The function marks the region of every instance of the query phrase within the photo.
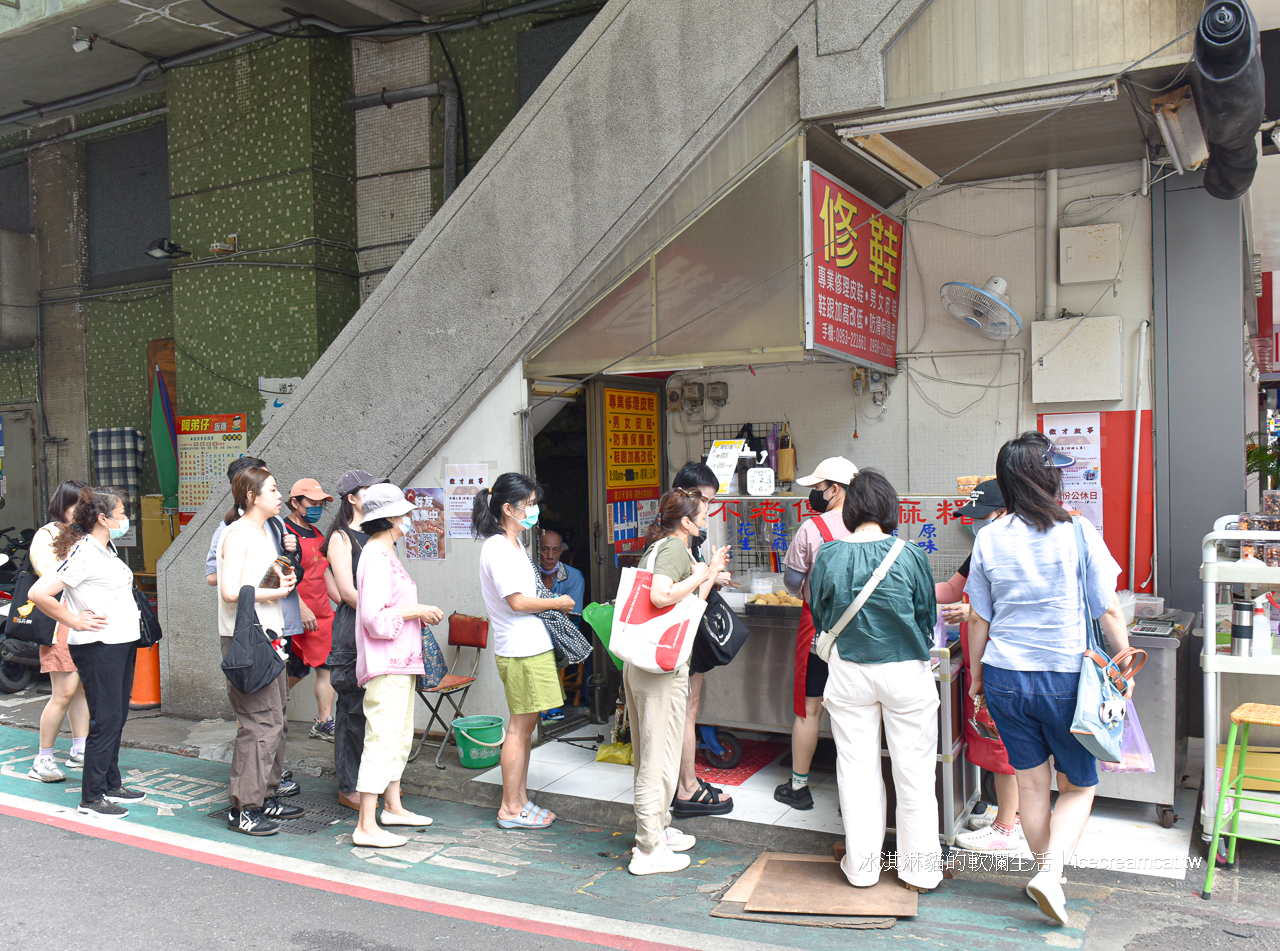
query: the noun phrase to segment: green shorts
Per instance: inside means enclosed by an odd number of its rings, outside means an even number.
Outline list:
[[[512,657],[496,656],[497,669],[504,686],[509,710],[512,715],[538,713],[564,705],[565,697],[559,678],[553,650],[526,657]]]

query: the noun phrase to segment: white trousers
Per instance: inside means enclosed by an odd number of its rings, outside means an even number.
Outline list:
[[[836,743],[839,792],[846,837],[846,854],[841,867],[851,884],[864,888],[877,883],[882,867],[897,868],[900,880],[922,888],[936,888],[942,878],[938,804],[935,788],[939,698],[928,662],[908,661],[879,664],[857,664],[844,661],[833,650],[824,697]],[[889,749],[896,796],[897,855],[882,857],[886,825],[886,791],[881,770],[880,734],[882,722]]]
[[[637,824],[637,848],[649,854],[662,843],[671,819],[671,806],[678,782],[683,741],[689,673],[687,663],[671,673],[652,673],[627,662],[623,670],[632,740],[634,776],[634,807]]]

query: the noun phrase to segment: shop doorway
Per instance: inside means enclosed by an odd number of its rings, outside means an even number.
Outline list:
[[[536,478],[544,488],[539,525],[542,530],[556,531],[566,549],[560,556],[561,562],[582,572],[587,584],[585,602],[595,600],[592,584],[590,536],[591,527],[587,410],[584,390],[579,388],[553,398],[538,395],[546,387],[538,383],[531,398],[531,406],[547,399],[540,414],[534,413],[533,453]]]
[[[39,492],[36,465],[36,433],[35,416],[32,409],[7,407],[0,411],[0,497],[3,509],[0,513],[0,527],[13,526],[15,536],[24,529],[33,529],[44,523],[43,514],[44,504]]]

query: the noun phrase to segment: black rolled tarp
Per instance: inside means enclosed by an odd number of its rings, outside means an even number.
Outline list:
[[[1195,69],[1191,78],[1202,126],[1210,151],[1203,185],[1210,195],[1223,200],[1238,198],[1249,188],[1257,168],[1256,135],[1264,119],[1265,93],[1258,27],[1245,0],[1217,0],[1207,6],[1199,22],[1194,42]]]

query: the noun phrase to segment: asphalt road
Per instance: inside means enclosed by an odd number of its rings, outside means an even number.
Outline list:
[[[486,951],[566,951],[583,948],[579,942],[514,931],[306,888],[90,837],[33,822],[0,815],[8,925],[0,934],[0,948],[46,951],[91,948],[100,951],[235,949],[239,951],[419,951],[434,947]]]

